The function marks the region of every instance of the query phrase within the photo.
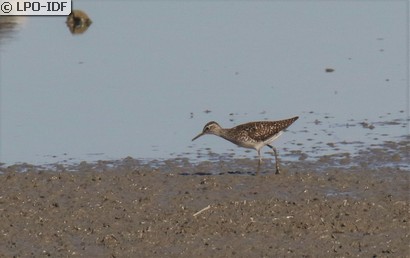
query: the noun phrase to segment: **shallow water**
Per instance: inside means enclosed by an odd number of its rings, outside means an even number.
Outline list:
[[[16,172],[69,172],[85,172],[89,171],[98,172],[116,172],[125,170],[132,171],[142,170],[153,171],[158,171],[162,173],[184,175],[188,176],[193,175],[203,176],[212,175],[244,175],[249,176],[274,174],[276,170],[275,167],[275,161],[273,155],[265,157],[260,164],[257,159],[249,158],[239,158],[232,154],[221,154],[210,152],[206,155],[207,160],[195,159],[187,157],[182,157],[163,159],[135,159],[131,157],[127,157],[122,159],[108,160],[101,160],[93,162],[89,162],[83,161],[78,163],[72,162],[58,162],[40,165],[36,165],[25,163],[21,163],[7,166],[6,164],[0,165],[0,175],[11,171]],[[307,154],[300,152],[284,155],[278,159],[281,173],[296,172],[307,172],[326,173],[338,169],[349,171],[359,169],[369,171],[380,169],[390,169],[389,172],[400,171],[410,171],[410,137],[406,136],[401,139],[397,142],[389,142],[364,149],[353,155],[348,152],[341,152],[329,155],[325,155],[315,158],[306,158]],[[388,172],[387,174],[383,175],[381,179],[391,176]]]
[[[7,164],[26,163],[41,165],[52,163],[69,164],[102,160],[118,160],[129,156],[156,167],[162,162],[187,159],[191,162],[253,160],[257,152],[239,148],[216,137],[204,137],[192,143],[191,138],[199,133],[206,122],[214,120],[226,127],[257,120],[277,120],[298,115],[299,119],[275,142],[283,162],[298,161],[313,162],[332,157],[340,165],[349,164],[363,153],[380,148],[392,157],[384,163],[375,158],[374,164],[405,168],[409,159],[407,150],[400,147],[409,131],[409,86],[406,36],[408,31],[406,2],[256,2],[155,2],[106,1],[102,2],[77,2],[74,7],[87,13],[94,23],[81,35],[72,35],[65,23],[65,17],[30,17],[0,18],[0,76],[0,162]],[[271,154],[266,149],[263,157],[271,159]]]

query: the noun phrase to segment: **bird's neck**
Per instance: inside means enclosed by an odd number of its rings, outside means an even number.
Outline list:
[[[225,128],[221,128],[215,132],[216,135],[225,139],[233,143],[237,144],[236,138],[232,135],[231,129]]]

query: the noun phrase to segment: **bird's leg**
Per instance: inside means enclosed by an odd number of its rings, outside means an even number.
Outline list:
[[[273,150],[275,158],[276,174],[279,174],[280,173],[278,157],[276,148],[271,145],[268,144],[267,146],[271,148]]]
[[[259,174],[260,168],[262,161],[262,159],[260,153],[260,149],[256,149],[256,150],[258,154],[258,163],[256,171],[256,174]]]
[[[259,166],[262,162],[262,158],[260,154],[260,150],[261,149],[257,150],[259,160],[258,164]]]

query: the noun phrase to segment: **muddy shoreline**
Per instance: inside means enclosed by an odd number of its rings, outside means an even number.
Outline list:
[[[314,172],[315,163],[293,162],[282,165],[283,174],[277,175],[267,167],[259,173],[249,173],[248,169],[228,171],[217,175],[204,173],[209,163],[195,164],[183,169],[187,164],[172,167],[171,163],[162,167],[152,168],[142,166],[135,160],[128,158],[123,160],[121,166],[110,166],[103,162],[98,165],[85,163],[78,165],[77,171],[48,171],[33,167],[24,173],[17,172],[18,165],[1,169],[0,210],[0,257],[56,257],[79,256],[120,257],[224,257],[229,256],[250,257],[306,256],[315,257],[322,256],[409,257],[410,246],[409,213],[409,171],[395,168],[368,169],[360,167],[346,168],[328,168],[321,172]],[[214,168],[240,167],[252,161],[231,161],[220,164],[213,164]]]

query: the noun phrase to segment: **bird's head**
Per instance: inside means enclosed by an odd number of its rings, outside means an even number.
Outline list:
[[[193,141],[202,136],[206,134],[213,134],[218,135],[219,131],[221,130],[221,126],[217,123],[214,121],[210,121],[212,122],[208,122],[204,127],[202,132],[192,139],[192,141]]]

